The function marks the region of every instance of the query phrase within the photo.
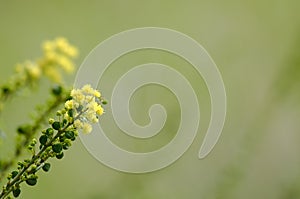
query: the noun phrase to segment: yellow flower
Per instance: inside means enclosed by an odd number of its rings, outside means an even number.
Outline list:
[[[65,118],[68,122],[72,123],[73,121],[73,117],[70,117],[68,113],[65,113],[64,116],[64,120]]]
[[[98,108],[96,111],[96,112],[98,115],[102,115],[104,112],[104,110],[100,104]]]
[[[68,100],[67,102],[66,100],[65,107],[70,110],[71,109],[73,108],[73,101],[72,100]]]
[[[71,91],[71,95],[75,101],[81,104],[82,103],[83,103],[85,97],[80,90],[76,89],[74,89]]]
[[[82,128],[83,132],[83,133],[87,134],[91,132],[92,130],[92,126],[90,124],[86,123],[84,123]]]
[[[92,94],[93,92],[93,90],[90,84],[86,84],[88,85],[83,86],[82,91],[86,93],[87,94]]]
[[[58,38],[55,41],[57,47],[60,51],[68,56],[73,58],[77,57],[78,53],[78,52],[77,48],[76,48],[68,43],[67,39],[66,39],[62,37]]]
[[[48,51],[50,52],[46,52],[45,55],[46,60],[51,62],[55,62],[57,59],[57,53],[53,51]]]
[[[86,115],[86,117],[89,121],[93,123],[97,123],[99,121],[94,111],[88,111]]]
[[[93,93],[95,97],[100,98],[101,97],[101,93],[99,91],[95,90],[94,89],[94,93]]]
[[[51,41],[45,41],[42,46],[44,51],[53,51],[55,48],[54,43]]]
[[[99,115],[102,115],[104,111],[101,105],[94,101],[92,103],[91,101],[89,106],[90,110]]]
[[[74,121],[74,126],[77,128],[82,128],[83,127],[83,123],[78,119]]]
[[[55,41],[56,46],[60,49],[64,49],[64,48],[68,47],[68,43],[66,39],[62,37],[58,37],[60,38],[56,38]]]
[[[41,70],[40,70],[39,66],[32,63],[28,63],[26,66],[26,68],[30,77],[34,79],[36,79],[40,78],[41,74]]]
[[[78,56],[78,52],[77,48],[76,48],[72,46],[68,46],[68,47],[64,49],[64,53],[71,57],[76,58]]]
[[[50,66],[46,68],[45,69],[45,75],[49,77],[52,81],[56,83],[60,83],[62,82],[62,78],[60,73],[59,72],[55,67],[50,67]]]
[[[74,66],[72,62],[67,57],[63,56],[59,56],[57,59],[57,61],[64,70],[68,73],[72,73],[74,70]]]
[[[15,71],[20,74],[21,73],[25,72],[24,71],[24,68],[22,64],[17,64],[15,68]]]
[[[104,111],[103,107],[101,106],[101,102],[95,95],[99,96],[100,92],[92,88],[91,85],[87,84],[80,89],[74,89],[71,91],[72,101],[72,105],[70,105],[71,102],[67,101],[64,108],[68,109],[72,107],[74,111],[74,116],[75,120],[74,125],[77,129],[81,129],[84,133],[88,133],[92,131],[92,126],[89,124],[93,123],[97,123],[99,121],[98,116],[103,115]]]

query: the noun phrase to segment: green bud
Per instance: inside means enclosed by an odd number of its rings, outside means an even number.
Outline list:
[[[68,110],[68,114],[71,118],[72,117],[74,116],[74,112],[73,109],[69,109],[71,110]]]
[[[59,130],[61,126],[60,122],[55,121],[52,125],[53,129],[58,130]]]
[[[11,90],[8,86],[3,86],[2,88],[2,92],[5,94],[9,94]]]
[[[8,173],[7,180],[11,180],[12,178],[12,174],[10,173],[9,175]]]
[[[52,124],[56,121],[52,118],[49,119],[49,124]]]
[[[35,164],[33,165],[32,165],[30,169],[32,170],[30,171],[35,171],[37,167]]]
[[[74,98],[72,96],[68,96],[66,99],[66,101],[71,100]]]
[[[52,150],[56,153],[60,153],[62,150],[62,145],[60,143],[56,143],[58,144],[54,144],[52,147]]]
[[[65,126],[68,122],[68,120],[67,119],[63,119],[63,126]]]
[[[67,131],[65,134],[66,138],[71,139],[75,136],[74,132],[72,131]]]
[[[60,86],[56,86],[52,88],[52,93],[56,96],[57,96],[61,95],[62,91],[62,87]]]
[[[33,148],[36,144],[37,142],[37,140],[35,138],[33,138],[30,144]]]
[[[24,163],[21,161],[20,160],[17,164],[20,168],[21,170],[24,166]]]
[[[66,144],[64,144],[63,147],[64,150],[68,150],[69,146]]]
[[[59,139],[60,142],[64,142],[66,138],[61,136]]]
[[[56,114],[58,116],[62,116],[62,112],[61,111],[57,111]]]
[[[20,195],[21,191],[18,187],[17,189],[14,189],[13,192],[13,196],[16,198]]]
[[[107,103],[107,101],[103,100],[102,103],[104,105],[108,104]]]
[[[17,132],[20,134],[25,135],[30,133],[31,129],[29,125],[23,125],[25,126],[20,126],[17,128]]]
[[[48,172],[50,170],[51,164],[49,163],[45,163],[43,167],[41,168],[46,172]]]
[[[42,144],[40,145],[45,145],[46,144],[48,139],[46,135],[42,135],[39,139],[39,142]]]
[[[30,178],[26,180],[26,183],[31,186],[32,186],[36,185],[37,181],[37,179],[35,178]]]
[[[54,132],[55,131],[51,128],[49,128],[46,130],[46,134],[49,136],[52,136]]]
[[[12,171],[11,176],[12,174],[11,178],[12,176],[12,179],[16,177],[18,175],[18,171]]]
[[[37,142],[38,141],[34,138],[33,137],[32,141],[35,145]]]
[[[57,160],[58,159],[62,159],[64,157],[64,153],[62,151],[60,154],[56,155]]]

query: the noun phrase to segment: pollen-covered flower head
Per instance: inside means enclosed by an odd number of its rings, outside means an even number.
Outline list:
[[[43,56],[35,60],[29,60],[22,63],[17,64],[15,70],[16,73],[11,79],[8,86],[13,90],[19,90],[19,88],[24,87],[28,85],[33,85],[37,83],[42,77],[46,76],[52,81],[56,83],[63,83],[63,76],[62,71],[65,71],[67,73],[71,73],[75,70],[75,66],[73,60],[78,54],[77,48],[70,44],[65,38],[60,37],[51,41],[47,41],[43,43]]]
[[[103,100],[102,100],[100,92],[92,88],[91,85],[87,84],[80,89],[74,89],[71,91],[71,95],[72,99],[67,101],[65,104],[65,108],[69,111],[73,112],[71,114],[74,119],[74,125],[77,129],[81,129],[84,133],[88,133],[91,132],[92,128],[91,124],[93,123],[97,123],[99,121],[98,117],[102,115],[104,112],[102,105]]]
[[[39,60],[39,65],[40,64],[46,76],[47,76],[53,81],[57,83],[61,83],[62,80],[59,69],[61,69],[68,73],[72,73],[73,72],[75,68],[72,59],[77,57],[78,56],[78,52],[77,48],[71,45],[65,38],[61,37],[59,37],[52,41],[47,41],[43,43],[44,56],[43,58]]]

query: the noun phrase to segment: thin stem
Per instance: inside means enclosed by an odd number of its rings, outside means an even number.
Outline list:
[[[66,101],[67,97],[64,97],[58,96],[51,106],[46,109],[34,123],[31,128],[30,134],[28,135],[26,135],[25,139],[19,144],[16,145],[14,157],[13,157],[8,161],[3,163],[0,173],[0,182],[2,178],[3,179],[7,171],[22,154],[22,152],[26,147],[29,143],[33,136],[34,135],[35,135],[41,126],[41,123],[43,123],[49,114],[59,106],[62,102]]]
[[[73,125],[73,123],[69,123],[62,129],[58,130],[58,131],[54,137],[50,139],[50,141],[44,145],[42,149],[39,151],[37,155],[33,155],[33,156],[29,163],[17,174],[13,180],[8,182],[5,187],[6,188],[3,188],[1,193],[0,195],[0,199],[3,199],[10,194],[13,190],[14,185],[18,185],[23,182],[22,178],[21,178],[24,173],[38,160],[41,159],[41,156],[45,151],[48,147],[52,146],[53,142],[72,125]],[[82,114],[88,110],[89,109],[86,109],[82,111],[74,118],[74,121],[78,119]],[[48,159],[49,157],[45,158]],[[33,171],[36,172],[36,171],[37,170]]]
[[[4,190],[3,188],[1,195],[0,193],[0,199],[4,199],[13,189],[12,189],[14,184],[18,183],[21,179],[22,182],[21,176],[26,172],[26,170],[35,163],[35,161],[39,159],[42,154],[48,147],[52,145],[53,141],[55,141],[61,134],[65,132],[68,127],[70,127],[71,123],[67,123],[69,124],[61,130],[58,130],[57,134],[45,145],[43,147],[38,153],[37,155],[34,155],[30,162],[22,169],[12,181],[7,183],[6,188],[8,190]]]

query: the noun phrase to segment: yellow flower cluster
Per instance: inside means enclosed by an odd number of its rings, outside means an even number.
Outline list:
[[[43,43],[44,57],[39,60],[39,64],[41,68],[45,74],[47,76],[53,81],[57,83],[59,83],[63,80],[59,71],[60,68],[64,70],[64,71],[68,73],[72,73],[74,70],[74,64],[71,59],[78,57],[78,49],[73,46],[64,38],[60,37],[52,41],[47,41]]]
[[[33,82],[39,79],[43,75],[47,76],[51,80],[56,83],[62,83],[62,76],[59,69],[63,69],[66,73],[72,73],[75,68],[74,64],[72,60],[78,56],[78,52],[77,48],[73,46],[64,38],[60,37],[52,41],[47,41],[43,43],[43,50],[44,54],[37,62],[27,61],[22,64],[18,64],[16,67],[16,71],[18,74],[18,81],[22,81],[24,82],[28,81]]]
[[[35,63],[30,61],[27,61],[23,63],[25,64],[18,64],[16,67],[16,71],[18,74],[22,74],[21,79],[21,80],[26,81],[28,77],[31,80],[35,80],[40,78],[42,72],[39,66]]]
[[[74,121],[74,126],[78,129],[82,129],[84,133],[89,133],[93,130],[92,129],[91,123],[96,123],[100,120],[98,120],[98,116],[101,116],[104,112],[104,110],[101,104],[102,101],[100,92],[92,88],[91,85],[86,85],[79,89],[74,89],[71,91],[71,95],[72,99],[67,101],[65,104],[65,108],[68,110],[73,110],[74,112],[74,117],[73,115]]]

